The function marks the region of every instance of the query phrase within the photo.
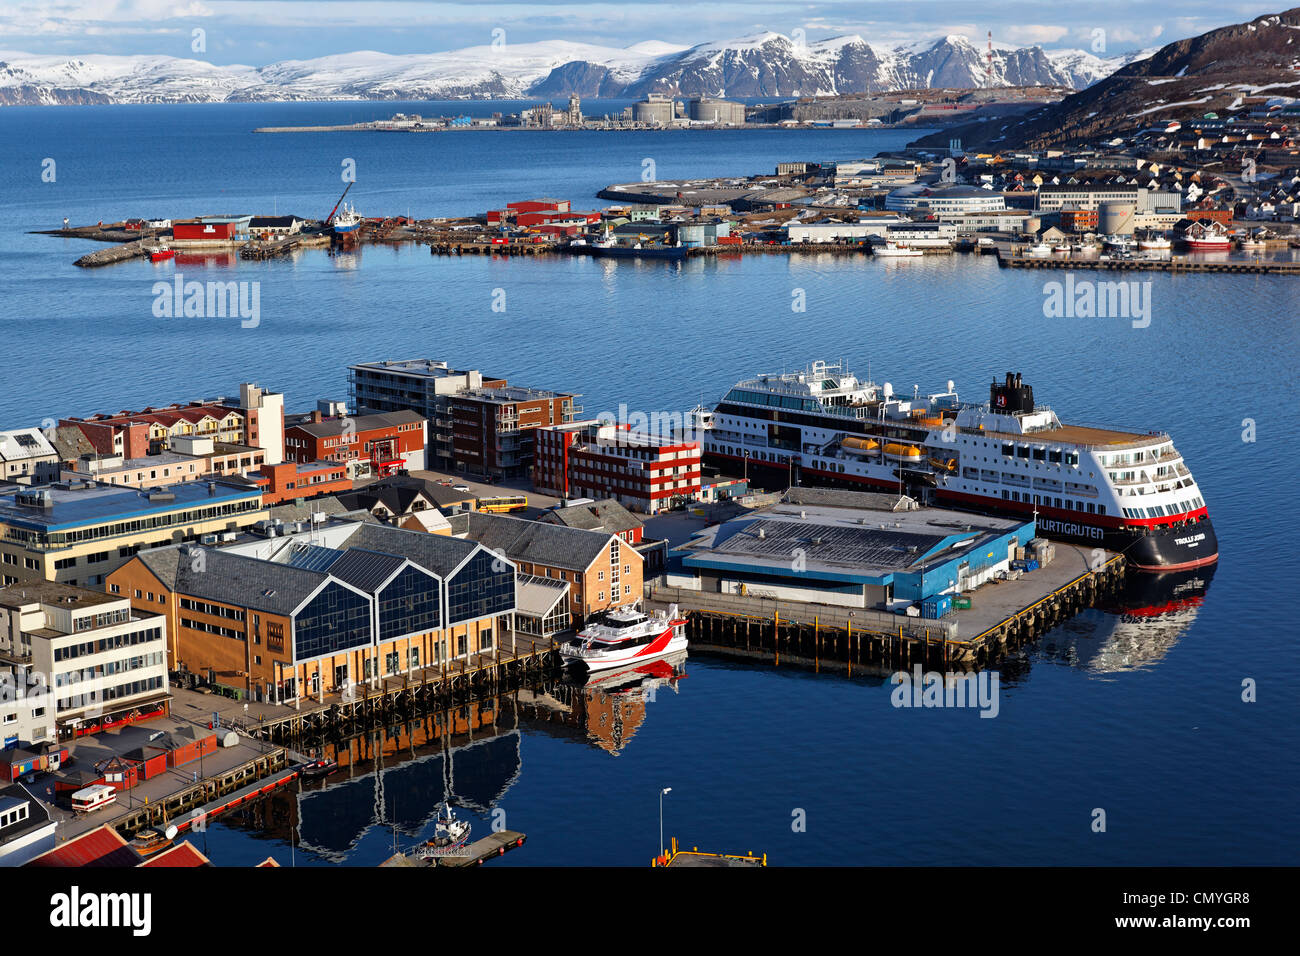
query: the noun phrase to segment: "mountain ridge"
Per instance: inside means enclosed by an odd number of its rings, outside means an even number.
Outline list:
[[[586,98],[641,97],[652,91],[680,96],[778,97],[875,92],[910,88],[1048,85],[1082,89],[1125,65],[1131,57],[1102,58],[1080,50],[1045,51],[1040,47],[994,47],[991,76],[985,54],[969,39],[956,35],[891,48],[873,44],[854,33],[807,43],[775,32],[721,42],[711,41],[684,48],[652,40],[621,48],[565,41],[473,47],[440,53],[399,55],[362,51],[255,66],[239,64],[216,66],[204,61],[162,56],[91,55],[71,57],[0,51],[0,104],[227,102],[315,100],[516,99],[575,94]]]

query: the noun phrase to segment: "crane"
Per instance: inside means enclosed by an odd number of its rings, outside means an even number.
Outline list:
[[[356,180],[353,180],[348,183],[343,193],[329,214],[324,221],[327,225],[331,222],[335,213],[341,204],[347,193]]]

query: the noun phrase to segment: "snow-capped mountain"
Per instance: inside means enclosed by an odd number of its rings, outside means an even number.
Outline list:
[[[1082,51],[1045,51],[1040,48],[994,48],[991,76],[985,51],[961,35],[892,49],[874,45],[855,34],[807,43],[776,33],[765,33],[743,39],[684,48],[654,41],[618,48],[563,41],[482,46],[430,54],[394,55],[366,51],[258,66],[216,66],[205,61],[158,56],[88,56],[73,58],[0,52],[0,104],[196,102],[355,99],[518,98],[576,93],[587,98],[641,96],[649,92],[757,97],[874,92],[907,88],[1057,85],[1083,89],[1128,61],[1117,58],[1104,60]]]

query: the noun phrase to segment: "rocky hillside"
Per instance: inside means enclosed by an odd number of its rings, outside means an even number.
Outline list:
[[[1162,121],[1196,119],[1210,112],[1224,114],[1240,108],[1244,96],[1264,96],[1292,100],[1300,96],[1300,7],[1284,13],[1259,17],[1251,22],[1217,29],[1193,38],[1171,42],[1143,60],[1129,64],[1095,85],[1029,114],[1018,122],[974,124],[949,129],[917,141],[921,146],[942,146],[958,135],[966,148],[1040,148],[1105,140]]]

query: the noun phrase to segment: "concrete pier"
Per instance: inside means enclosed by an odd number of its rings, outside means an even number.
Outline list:
[[[999,658],[1120,587],[1127,567],[1122,555],[1090,549],[1058,543],[1056,559],[1050,565],[1022,575],[1018,580],[991,581],[968,593],[973,607],[954,611],[939,620],[901,616],[869,609],[775,600],[654,585],[647,587],[647,605],[661,608],[673,603],[689,613],[687,631],[691,651],[707,651],[735,657],[851,672],[856,668],[882,672],[919,663],[928,666],[970,669],[993,665]]]

